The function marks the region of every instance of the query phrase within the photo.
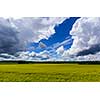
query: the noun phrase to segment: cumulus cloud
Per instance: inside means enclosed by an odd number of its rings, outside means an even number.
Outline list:
[[[38,42],[42,39],[48,39],[51,35],[55,33],[54,27],[57,25],[61,24],[66,18],[58,17],[56,17],[52,18],[54,17],[49,18],[43,17],[45,18],[39,17],[35,18],[31,17],[26,17],[16,19],[12,18],[0,18],[0,53],[4,53],[13,54],[20,51],[24,51],[28,48],[26,48],[28,43],[34,42]],[[42,45],[43,47],[43,44]]]
[[[83,18],[85,17],[78,19],[74,25],[73,26],[72,30],[70,31],[70,35],[71,33],[73,40],[74,38],[73,45],[71,47],[70,52],[74,53],[78,53],[79,52],[90,48],[95,46],[96,45],[100,44],[100,19],[99,17],[95,18],[97,17],[93,18],[85,18],[87,17]]]
[[[25,42],[27,39],[28,41],[37,42],[41,40],[42,39],[48,39],[51,35],[55,33],[54,27],[57,25],[61,24],[66,18],[60,17],[50,17],[52,18],[46,17],[48,18],[44,17],[38,17],[34,18],[30,17],[25,17],[27,18],[16,19],[18,20],[13,20],[14,24],[15,25],[16,25],[19,30],[21,34],[20,38],[21,37],[24,41],[25,38]],[[23,37],[22,35],[24,35],[24,39]]]
[[[99,17],[95,17],[89,18],[84,17],[79,19],[78,19],[73,26],[72,30],[70,31],[70,35],[72,35],[73,43],[70,49],[64,52],[63,55],[65,58],[66,56],[66,60],[69,56],[69,59],[78,60],[98,60],[98,58],[100,61],[100,58],[98,56],[98,55],[100,56],[98,53],[99,51],[100,53],[100,19]]]

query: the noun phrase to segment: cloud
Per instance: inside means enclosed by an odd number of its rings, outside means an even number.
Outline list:
[[[32,17],[26,17],[16,19],[12,18],[0,18],[0,53],[16,54],[14,53],[21,51],[26,51],[28,49],[27,46],[30,43],[34,42],[38,42],[42,39],[48,39],[51,35],[55,33],[54,27],[57,25],[61,24],[66,18],[60,17],[53,17],[55,18],[51,17],[52,18],[46,17],[48,18],[44,17],[43,18],[41,17],[34,18]],[[43,47],[43,44],[40,45]]]
[[[63,54],[64,50],[64,47],[62,46],[58,48],[57,48],[56,52],[58,53],[56,54]]]
[[[16,57],[12,55],[10,55],[6,53],[4,53],[0,54],[1,59],[2,58],[9,59],[15,59]]]
[[[44,49],[47,47],[43,42],[39,42],[39,48]]]
[[[73,26],[72,30],[70,32],[71,36],[72,34],[72,39],[74,39],[73,44],[70,49],[70,52],[74,54],[75,53],[77,53],[83,50],[89,49],[90,48],[95,45],[100,44],[100,19],[99,17],[91,18],[88,17],[87,19],[86,17],[84,18],[85,17],[78,19]]]
[[[77,20],[73,26],[71,32],[70,30],[70,35],[73,37],[66,38],[66,40],[60,43],[59,42],[55,44],[50,47],[47,47],[44,43],[40,42],[39,41],[42,39],[47,39],[52,35],[55,33],[54,27],[57,25],[61,24],[66,18],[59,18],[61,17],[53,18],[35,18],[29,17],[27,18],[16,19],[10,18],[8,19],[0,18],[0,60],[10,59],[15,60],[37,60],[35,61],[48,60],[52,61],[61,60],[69,61],[78,60],[89,60],[93,61],[96,60],[100,60],[100,19],[99,17],[91,18],[87,17],[89,18],[84,17]],[[34,43],[32,42],[39,42],[39,49],[40,48],[47,48],[47,49],[39,53],[26,51],[28,50],[26,48],[29,43]],[[64,45],[68,45],[69,44],[72,43],[72,45],[70,49],[66,50],[64,49]],[[32,47],[32,49],[30,46],[30,49],[34,50],[36,48]],[[72,42],[73,40],[73,44]]]
[[[75,24],[74,24],[72,29],[70,33],[71,34],[73,39],[74,39],[73,44],[71,47],[71,50],[74,52],[72,53],[76,53],[86,49],[88,49],[95,45],[100,44],[100,18],[99,17],[91,18],[88,17],[87,19],[86,17],[84,18],[85,17],[78,19]]]
[[[48,18],[37,17],[39,18],[26,17],[28,18],[22,18],[18,19],[8,18],[9,19],[0,18],[0,60],[34,60],[38,61],[45,60],[53,61],[60,60],[70,61],[77,60],[89,60],[93,61],[96,60],[100,60],[100,19],[99,17],[91,18],[87,17],[89,18],[84,17],[77,20],[73,26],[71,32],[70,30],[70,35],[73,37],[66,38],[66,40],[60,43],[59,42],[55,44],[50,47],[47,47],[44,43],[40,42],[38,42],[42,39],[47,39],[52,35],[55,33],[54,27],[57,25],[61,24],[66,18],[59,18],[61,17],[53,18],[54,17]],[[45,48],[47,49],[39,53],[26,51],[29,49],[35,50],[34,49],[36,48],[33,47],[27,48],[27,46],[29,43],[33,43],[34,42],[39,43],[39,48]],[[72,45],[70,49],[66,50],[65,51],[64,46],[69,44],[72,43]],[[72,42],[73,40],[73,44]]]
[[[58,42],[54,44],[53,43],[53,48],[57,49],[58,48],[62,46],[68,45],[72,43],[72,39],[73,38],[69,37],[67,38],[62,42]]]
[[[78,52],[77,56],[82,56],[90,54],[95,54],[100,51],[100,44],[98,44],[91,46],[89,49],[83,50],[79,52]]]
[[[33,52],[35,51],[30,52],[28,51],[24,51],[22,52],[18,52],[14,55],[10,55],[6,53],[1,53],[0,56],[1,61],[2,59],[5,60],[20,60],[33,61],[37,61],[48,60],[50,58],[49,53],[48,51],[43,51],[39,53]]]
[[[100,52],[99,52],[95,54],[89,54],[87,55],[74,57],[74,60],[81,61],[100,61]]]
[[[93,18],[87,17],[89,18],[84,17],[79,19],[78,19],[73,26],[71,32],[70,30],[70,35],[72,35],[73,43],[70,49],[66,51],[64,51],[63,56],[64,57],[67,59],[76,60],[100,60],[100,57],[97,56],[100,56],[100,54],[97,53],[100,52],[100,18],[98,17],[91,17]]]
[[[18,37],[19,32],[14,28],[12,28],[11,23],[10,25],[9,21],[5,20],[1,18],[0,19],[0,54],[1,52],[4,53],[8,53],[12,54],[18,51],[23,50],[24,50],[24,48],[25,44],[23,42],[22,44]]]
[[[45,51],[38,53],[37,56],[38,57],[42,60],[48,60],[50,57],[49,52],[45,50]]]
[[[54,27],[57,25],[61,24],[66,18],[60,17],[46,17],[48,18],[44,17],[39,17],[35,18],[29,17],[25,17],[27,18],[23,18],[15,20],[10,20],[14,22],[14,26],[15,24],[19,30],[21,34],[21,38],[26,39],[25,40],[25,41],[28,40],[26,41],[36,42],[40,41],[42,39],[47,39],[52,35],[55,33]],[[23,38],[22,33],[24,36],[24,38]]]

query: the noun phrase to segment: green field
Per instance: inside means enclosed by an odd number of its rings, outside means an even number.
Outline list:
[[[92,82],[92,81],[96,82],[100,82],[100,65],[85,65],[81,64],[83,65],[75,64],[0,64],[0,82]]]

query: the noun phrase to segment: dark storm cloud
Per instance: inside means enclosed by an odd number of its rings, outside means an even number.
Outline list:
[[[100,44],[97,44],[90,47],[91,48],[78,52],[77,56],[84,56],[90,54],[95,54],[100,51]]]
[[[20,50],[23,50],[23,47],[20,42],[18,38],[18,36],[19,32],[15,29],[11,27],[6,25],[2,25],[2,23],[0,23],[0,53],[7,53],[12,54]]]

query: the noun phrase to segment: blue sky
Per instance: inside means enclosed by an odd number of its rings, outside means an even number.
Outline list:
[[[47,39],[43,39],[38,42],[40,42],[44,43],[47,47],[51,46],[57,43],[58,41],[60,43],[66,40],[67,36],[69,38],[71,38],[71,35],[69,33],[72,28],[72,27],[76,20],[80,18],[81,17],[69,17],[71,18],[67,19],[62,23],[56,26],[55,26],[54,30],[55,28],[55,34],[50,37]],[[66,49],[69,49],[71,47],[73,40],[72,40],[70,44],[66,45],[64,45],[65,50]],[[46,49],[47,48],[43,49],[40,49],[38,48],[33,51],[38,52],[40,52]],[[32,43],[31,46],[37,47],[39,44],[40,43]]]

